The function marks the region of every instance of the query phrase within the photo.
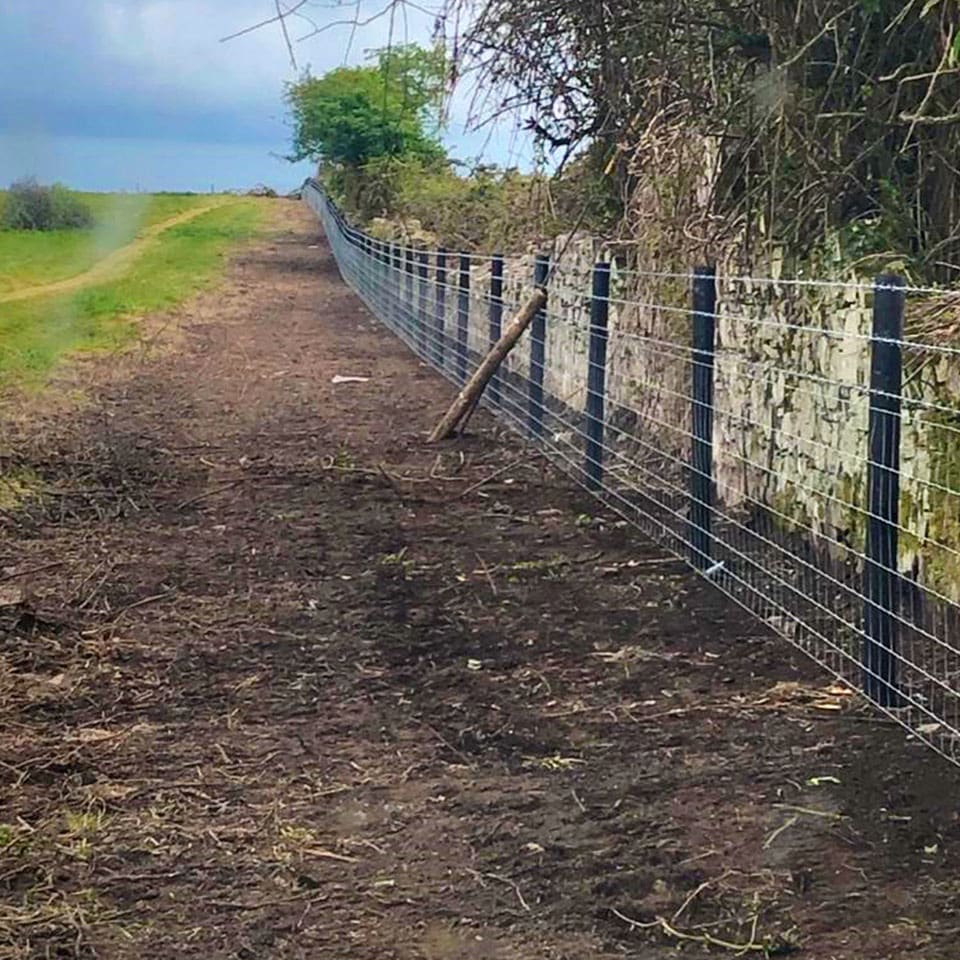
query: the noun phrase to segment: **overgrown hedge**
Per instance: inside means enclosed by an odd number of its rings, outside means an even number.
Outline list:
[[[378,235],[419,239],[455,250],[485,251],[519,250],[574,229],[603,233],[605,226],[617,220],[619,212],[602,179],[593,176],[585,164],[571,164],[564,178],[556,178],[482,165],[460,176],[449,161],[427,163],[415,158],[381,158],[358,168],[329,168],[321,173],[326,188],[355,223],[369,227]]]
[[[46,231],[62,229],[84,229],[92,227],[94,220],[92,211],[81,199],[63,185],[57,184],[48,186],[39,184],[34,179],[26,179],[15,182],[9,189],[0,213],[0,228],[12,230],[33,231]]]

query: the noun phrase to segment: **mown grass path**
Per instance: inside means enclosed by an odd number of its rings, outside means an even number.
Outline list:
[[[258,235],[265,223],[279,208],[249,197],[225,201],[218,200],[172,213],[147,224],[136,239],[116,248],[96,263],[64,275],[46,277],[34,270],[35,281],[11,291],[0,288],[0,388],[43,388],[48,382],[50,373],[63,359],[84,353],[124,351],[144,333],[139,318],[176,308],[179,304],[220,277],[230,251]],[[37,267],[51,258],[38,250]]]
[[[0,304],[20,301],[42,296],[53,296],[71,293],[122,274],[139,255],[162,234],[173,227],[186,223],[215,208],[220,203],[209,203],[183,212],[150,226],[131,242],[109,253],[87,270],[77,275],[53,282],[25,287],[0,294]]]

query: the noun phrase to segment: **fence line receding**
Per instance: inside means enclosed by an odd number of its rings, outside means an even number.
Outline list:
[[[721,590],[930,746],[960,764],[960,334],[960,293],[909,287],[898,276],[880,276],[871,288],[860,283],[719,276],[708,266],[681,273],[631,271],[580,249],[575,258],[466,254],[375,238],[352,227],[314,181],[304,187],[304,198],[321,218],[342,277],[381,322],[456,386],[465,382],[534,285],[547,285],[548,303],[488,386],[482,402],[610,508],[692,565]]]

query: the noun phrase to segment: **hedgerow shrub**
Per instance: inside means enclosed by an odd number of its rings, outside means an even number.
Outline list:
[[[33,179],[25,179],[13,183],[6,196],[0,215],[0,227],[5,229],[31,231],[46,231],[62,229],[83,229],[91,227],[94,221],[93,213],[83,201],[63,185],[57,184],[48,186],[39,184]]]
[[[598,232],[611,220],[608,200],[586,166],[571,165],[565,177],[552,179],[547,176],[488,166],[477,166],[466,175],[459,175],[448,161],[427,163],[414,158],[379,158],[359,168],[327,170],[324,177],[326,189],[357,224],[366,225],[375,219],[394,222],[397,226],[414,223],[437,243],[455,250],[514,251],[574,229]]]

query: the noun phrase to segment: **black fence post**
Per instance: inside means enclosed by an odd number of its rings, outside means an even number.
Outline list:
[[[605,407],[605,390],[611,268],[609,263],[600,262],[594,265],[593,276],[589,334],[586,409],[585,472],[587,489],[595,492],[601,489],[603,481],[603,462]]]
[[[461,252],[459,259],[458,321],[457,330],[457,355],[459,379],[461,383],[465,383],[467,379],[468,341],[470,298],[470,255]]]
[[[390,248],[391,280],[391,324],[396,332],[397,326],[401,324],[402,312],[402,263],[399,243],[391,241]]]
[[[386,252],[387,248],[385,240],[377,240],[377,260],[378,264],[377,275],[377,279],[378,295],[382,311],[386,314],[389,309],[389,297],[388,278],[387,257]]]
[[[498,342],[502,333],[503,299],[504,260],[502,255],[496,253],[491,260],[489,318],[489,342],[491,347]],[[499,370],[490,379],[489,390],[491,405],[497,408],[502,406],[501,380]]]
[[[406,283],[405,300],[405,316],[406,326],[409,336],[413,335],[416,321],[414,304],[415,268],[414,252],[412,247],[406,247],[404,252],[405,260]]]
[[[531,435],[536,439],[541,439],[543,435],[544,394],[543,390],[545,359],[546,327],[546,303],[536,314],[531,325],[530,362],[528,400],[528,424]],[[536,256],[534,274],[534,287],[546,289],[550,264],[550,256],[541,254]]]
[[[374,271],[373,260],[373,249],[374,241],[370,236],[365,233],[361,235],[362,241],[362,256],[361,275],[366,283],[368,296],[373,295],[372,275]]]
[[[898,546],[903,323],[905,296],[903,280],[895,275],[881,275],[875,281],[871,349],[868,455],[868,511],[864,571],[864,630],[862,665],[864,693],[882,707],[897,707],[902,701],[898,688],[897,650]]]
[[[354,234],[354,246],[357,251],[354,273],[359,282],[360,288],[364,288],[364,280],[366,276],[367,262],[367,237],[362,233],[358,232]]]
[[[716,280],[714,267],[697,267],[694,272],[692,295],[693,304],[692,323],[692,424],[690,534],[693,564],[700,569],[707,569],[713,562],[712,518],[714,489],[713,472],[713,435],[714,371],[716,322]]]
[[[397,329],[402,290],[402,265],[399,250],[399,244],[395,241],[390,242],[390,277],[392,308],[391,306],[391,316],[392,326]]]
[[[426,250],[422,250],[417,253],[419,275],[417,320],[418,328],[418,351],[422,359],[429,361],[428,353],[430,329],[433,325],[429,320],[427,305],[428,261],[428,254]]]
[[[436,262],[436,345],[435,356],[438,367],[443,370],[445,363],[445,345],[446,335],[445,331],[446,309],[447,259],[447,251],[442,248],[437,251]]]

